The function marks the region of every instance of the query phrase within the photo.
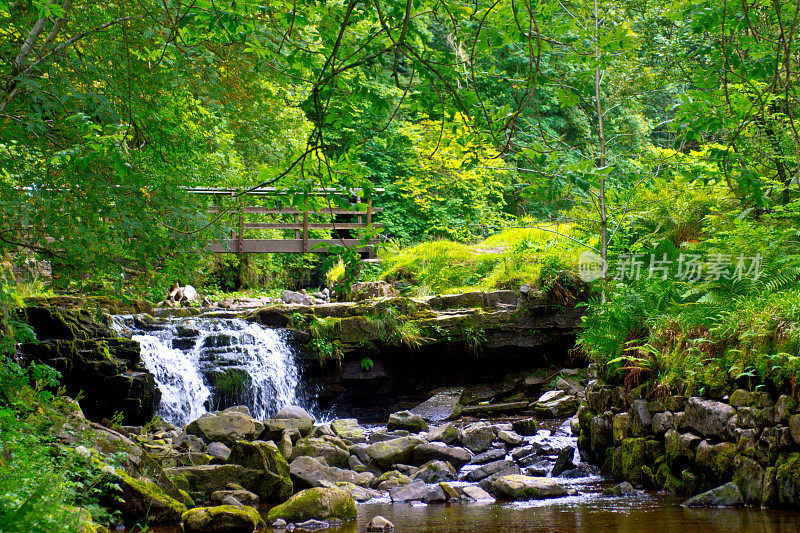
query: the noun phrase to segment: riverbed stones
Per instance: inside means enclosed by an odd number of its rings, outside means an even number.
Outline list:
[[[458,429],[451,423],[446,423],[440,426],[431,428],[425,435],[425,439],[430,442],[438,441],[446,444],[450,444],[454,442],[458,439],[459,435]]]
[[[220,442],[211,442],[206,449],[206,453],[212,457],[217,459],[223,462],[227,462],[230,456],[231,450],[228,446]]]
[[[577,466],[571,461],[574,455],[575,447],[569,446],[559,452],[558,456],[551,472],[552,477],[559,477],[563,472],[574,469]]]
[[[462,431],[460,438],[461,445],[473,452],[477,454],[489,449],[494,438],[494,433],[490,425],[484,422],[469,424]]]
[[[299,406],[293,405],[289,405],[281,408],[273,418],[278,419],[296,419],[309,420],[313,423],[315,420],[313,416],[309,414],[306,410]]]
[[[426,483],[435,483],[451,481],[456,478],[457,473],[453,466],[446,462],[438,460],[433,460],[422,465],[410,478],[422,481]]]
[[[238,441],[233,447],[228,460],[230,464],[240,465],[248,469],[256,470],[262,474],[253,489],[263,501],[284,501],[294,492],[290,474],[289,464],[273,442],[255,441],[256,442]]]
[[[386,426],[388,430],[395,430],[399,429],[406,430],[413,433],[419,433],[428,430],[428,425],[424,418],[420,415],[414,414],[407,410],[391,414]]]
[[[492,448],[484,452],[473,457],[469,464],[478,465],[485,464],[494,461],[500,460],[506,457],[506,452],[505,448]]]
[[[494,501],[494,497],[488,492],[482,488],[478,486],[474,485],[466,485],[460,488],[461,493],[468,498],[475,501]]]
[[[422,501],[428,492],[428,487],[423,481],[416,480],[409,484],[395,487],[389,490],[389,494],[392,502]]]
[[[323,458],[328,465],[346,469],[349,465],[349,453],[347,445],[337,437],[325,436],[321,437],[309,437],[299,439],[294,445],[292,451],[292,461],[301,456],[308,456],[318,458]]]
[[[410,484],[413,480],[407,475],[397,470],[390,470],[383,473],[372,482],[372,485],[380,490],[390,490],[396,487]]]
[[[369,472],[358,473],[352,470],[340,468],[328,465],[315,458],[307,456],[300,456],[293,460],[289,467],[291,478],[299,487],[311,487],[322,486],[323,481],[334,482],[346,482],[365,487],[369,486],[374,479],[374,475]]]
[[[406,464],[410,461],[415,448],[426,441],[416,436],[408,436],[370,444],[366,449],[367,455],[376,463],[383,468],[389,468],[398,463]],[[436,458],[441,457],[431,457],[420,463]]]
[[[300,418],[276,418],[274,419],[267,419],[263,421],[264,429],[260,436],[260,440],[269,440],[276,441],[280,439],[285,432],[294,429],[298,431],[301,436],[309,436],[312,432],[314,428],[313,421],[308,419]]]
[[[376,497],[382,496],[382,492],[365,487],[360,486],[347,482],[333,482],[322,480],[319,486],[333,488],[338,488],[347,492],[358,502],[364,502]]]
[[[693,497],[683,503],[682,506],[687,507],[741,507],[745,503],[741,493],[737,485],[733,481],[720,486]]]
[[[424,402],[411,409],[411,413],[422,416],[426,420],[433,423],[438,423],[451,418],[457,415],[461,408],[460,402],[465,389],[462,387],[457,388],[451,388],[440,391]]]
[[[239,507],[227,505],[212,507],[199,507],[186,511],[181,518],[184,533],[214,533],[218,532],[233,533],[251,533],[257,528],[264,525],[264,521],[255,509],[248,507]]]
[[[512,430],[501,430],[497,432],[497,439],[505,444],[510,448],[516,447],[520,445],[524,442],[524,437]]]
[[[206,413],[186,426],[186,432],[201,438],[206,442],[221,442],[230,448],[239,440],[254,440],[263,429],[263,425],[246,414],[236,411],[224,411],[218,414]]]
[[[357,511],[353,497],[347,492],[338,488],[326,487],[314,487],[297,493],[285,502],[273,508],[268,512],[266,520],[270,522],[280,518],[290,522],[299,522],[310,519],[321,520],[338,519],[349,522],[357,517]]]
[[[178,487],[189,492],[192,498],[207,502],[212,493],[225,487],[231,483],[241,486],[256,493],[262,482],[261,478],[264,474],[260,471],[233,464],[219,464],[217,465],[205,465],[165,468],[164,470],[168,477],[173,480]]]
[[[472,482],[477,482],[500,472],[513,468],[519,469],[514,462],[503,459],[503,460],[494,461],[481,466],[467,473],[465,480]]]
[[[228,489],[212,492],[210,500],[213,505],[223,505],[225,500],[229,498],[233,498],[242,505],[258,508],[260,500],[258,495],[250,491],[243,489]]]
[[[416,465],[421,465],[433,460],[439,460],[447,462],[457,469],[459,469],[473,458],[469,450],[461,447],[451,446],[436,442],[430,443],[422,443],[413,448],[412,459],[412,463]]]
[[[562,497],[568,494],[567,490],[553,479],[542,477],[533,477],[521,475],[509,475],[496,478],[492,482],[490,486],[490,492],[499,499],[522,500],[540,499]]]
[[[515,420],[512,424],[513,431],[523,436],[531,436],[535,435],[538,431],[539,427],[539,423],[536,419],[531,417],[519,420]]]
[[[352,443],[366,443],[367,441],[365,430],[358,423],[357,419],[351,418],[346,419],[340,419],[334,420],[329,424],[334,435]]]
[[[577,412],[580,402],[578,398],[568,394],[561,390],[557,390],[547,392],[536,401],[533,406],[537,416],[547,418],[568,418],[572,416]]]
[[[706,437],[715,437],[720,438],[724,435],[727,423],[730,418],[734,416],[735,410],[731,405],[721,402],[710,400],[706,400],[696,397],[690,397],[685,408],[686,420],[688,426]]]

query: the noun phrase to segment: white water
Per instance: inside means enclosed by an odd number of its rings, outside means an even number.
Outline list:
[[[235,403],[247,405],[255,418],[263,419],[273,415],[283,406],[300,404],[297,395],[299,376],[293,352],[287,343],[283,332],[269,329],[238,319],[210,319],[206,318],[172,319],[152,324],[137,322],[133,317],[116,317],[115,323],[118,331],[132,333],[132,338],[140,342],[142,358],[146,366],[154,375],[162,396],[158,416],[176,425],[183,425],[197,418],[207,411]]]

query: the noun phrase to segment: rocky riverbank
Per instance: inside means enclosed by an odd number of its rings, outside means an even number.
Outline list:
[[[800,508],[800,415],[796,401],[788,395],[774,397],[764,391],[736,390],[728,396],[715,400],[698,397],[673,396],[659,399],[630,398],[623,387],[612,387],[593,380],[586,390],[586,400],[579,409],[580,436],[578,442],[581,456],[601,466],[604,472],[642,487],[664,489],[682,496],[692,496],[720,487],[712,494],[703,497],[713,505],[744,503],[769,507]],[[731,489],[738,489],[739,498]]]

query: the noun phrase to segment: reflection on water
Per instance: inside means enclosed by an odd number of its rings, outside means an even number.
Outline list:
[[[395,533],[450,533],[471,532],[494,533],[568,532],[603,533],[619,532],[630,533],[779,533],[800,532],[800,512],[755,509],[684,509],[679,506],[680,500],[664,495],[646,495],[636,498],[608,498],[594,492],[585,492],[580,496],[560,499],[514,503],[469,503],[425,505],[378,503],[358,504],[358,520],[339,527],[320,530],[326,533],[364,533],[369,522],[375,515],[382,515],[395,524]],[[154,533],[176,533],[182,531],[178,528],[153,528]],[[259,533],[272,533],[272,528],[265,528]],[[273,530],[282,533],[287,530]]]

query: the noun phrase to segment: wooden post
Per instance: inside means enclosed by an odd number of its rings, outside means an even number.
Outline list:
[[[239,225],[237,240],[237,254],[242,252],[243,241],[244,223],[244,208],[240,208],[239,218],[239,222],[238,227]]]
[[[367,218],[367,226],[371,228],[372,220],[372,198],[370,197],[367,202],[368,203]]]
[[[303,214],[303,232],[302,238],[303,240],[302,245],[303,253],[308,252],[308,232],[309,226],[308,213],[306,210]]]
[[[298,227],[294,232],[294,236],[295,240],[299,240],[300,238],[300,230]],[[298,225],[299,225],[299,214],[295,214],[294,217],[294,223]]]

